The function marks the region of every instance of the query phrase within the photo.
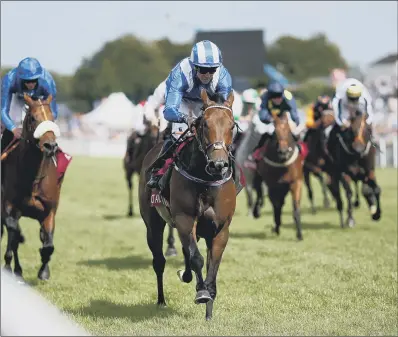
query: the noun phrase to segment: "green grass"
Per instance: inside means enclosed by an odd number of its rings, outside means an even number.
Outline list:
[[[214,306],[214,319],[210,322],[205,321],[205,306],[194,305],[195,283],[183,284],[177,279],[176,271],[184,266],[179,240],[177,247],[179,256],[168,259],[164,278],[167,308],[161,309],[156,308],[156,281],[151,262],[152,257],[146,243],[146,228],[138,215],[132,219],[126,218],[127,194],[121,160],[85,158],[76,157],[67,171],[56,221],[55,250],[51,263],[51,279],[48,283],[39,282],[36,277],[40,262],[38,250],[40,246],[38,225],[34,220],[22,219],[22,226],[27,242],[20,247],[20,256],[25,278],[48,299],[68,313],[93,334],[106,335],[397,335],[397,171],[392,169],[378,170],[377,175],[382,187],[382,221],[372,222],[363,198],[361,208],[355,211],[356,228],[340,230],[336,209],[318,211],[317,215],[310,215],[306,189],[303,193],[303,242],[296,242],[289,196],[284,211],[280,238],[271,234],[272,216],[268,199],[261,219],[255,220],[247,218],[244,193],[239,194],[238,208],[231,225],[231,235],[218,275],[218,296]],[[318,206],[322,201],[318,181],[313,181]],[[205,255],[204,242],[199,241],[201,252]],[[136,200],[138,186],[136,182],[134,194]],[[139,214],[137,200],[134,211]],[[2,241],[3,252],[6,240]]]

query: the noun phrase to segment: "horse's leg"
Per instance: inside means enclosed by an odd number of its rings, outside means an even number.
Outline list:
[[[185,260],[189,259],[191,268],[195,272],[197,281],[196,290],[197,291],[195,299],[195,304],[205,303],[211,299],[210,295],[207,289],[203,279],[202,271],[204,263],[204,259],[199,250],[197,245],[196,236],[196,230],[197,222],[193,217],[186,215],[177,215],[175,220],[181,242],[182,243]],[[186,269],[182,277],[187,276],[187,273],[191,271]],[[188,264],[186,261],[186,267]],[[179,274],[179,275],[181,279],[181,275]],[[185,280],[182,281],[186,282]]]
[[[132,195],[133,183],[132,175],[133,177],[133,170],[132,170],[128,168],[127,171],[126,175],[126,179],[128,183],[128,187],[129,189],[128,194],[129,192],[129,197],[128,214],[126,214],[130,217],[134,216],[133,215],[133,199]]]
[[[324,177],[322,173],[323,172],[316,172],[315,174],[318,178],[320,182],[322,190],[323,198],[323,202],[324,208],[329,208],[330,206],[330,201],[328,195],[327,188]]]
[[[340,192],[340,174],[338,173],[334,173],[328,176],[328,178],[327,185],[336,202],[337,209],[339,213],[340,224],[341,228],[344,228],[343,211],[343,205]]]
[[[310,171],[308,167],[304,166],[303,171],[304,175],[304,179],[307,189],[308,193],[308,197],[310,201],[312,214],[316,214],[316,210],[313,199],[313,192],[310,179]]]
[[[175,239],[173,234],[173,230],[174,231],[172,226],[168,226],[169,228],[169,232],[167,240],[168,246],[167,250],[165,255],[168,256],[176,256],[177,254],[177,252],[175,246],[174,247]]]
[[[163,235],[165,226],[165,222],[159,215],[155,208],[150,209],[149,222],[144,219],[147,229],[147,243],[152,253],[153,259],[153,268],[156,274],[157,280],[158,299],[157,304],[160,306],[166,306],[164,294],[163,280],[163,276],[166,263],[166,260],[163,254]]]
[[[375,180],[374,172],[371,171],[369,175],[364,179],[362,186],[362,193],[366,200],[368,204],[371,215],[373,220],[379,220],[381,217],[381,213],[380,198],[381,190],[380,186],[376,182],[376,178]]]
[[[263,198],[262,182],[262,178],[258,175],[256,175],[253,180],[253,186],[256,192],[256,200],[255,204],[253,208],[253,215],[256,219],[260,217],[260,212],[261,204],[265,202],[262,201],[264,197]]]
[[[229,237],[229,224],[226,223],[221,231],[219,232],[215,238],[209,238],[206,240],[207,250],[207,265],[206,263],[207,271],[206,279],[205,281],[206,287],[210,294],[212,300],[206,303],[206,320],[210,320],[212,318],[213,304],[216,298],[217,293],[216,280],[219,267],[222,257],[224,251],[228,241]]]
[[[354,227],[355,223],[353,216],[352,212],[353,214],[352,195],[353,195],[352,190],[350,185],[351,181],[351,177],[347,174],[343,174],[341,179],[342,185],[346,193],[347,203],[348,203],[347,212],[348,217],[347,218],[346,224],[350,227]]]
[[[359,194],[359,190],[358,183],[359,183],[358,179],[354,179],[353,182],[354,182],[355,190],[355,197],[354,206],[355,208],[359,208],[360,204]]]
[[[47,217],[41,222],[40,233],[40,239],[42,243],[42,248],[40,248],[40,252],[42,265],[39,270],[38,274],[38,278],[42,280],[48,280],[50,277],[49,261],[54,251],[54,246],[53,239],[55,227],[55,211],[51,210]]]
[[[295,222],[296,228],[296,235],[298,240],[303,240],[302,232],[301,217],[300,204],[301,200],[302,180],[300,179],[296,179],[290,186],[290,190],[292,195],[293,203],[293,217]]]
[[[280,234],[281,216],[283,206],[285,197],[289,189],[282,186],[277,186],[279,187],[275,187],[269,188],[269,193],[268,195],[271,202],[273,206],[274,220],[274,225],[272,228],[272,232],[276,233],[278,235]]]

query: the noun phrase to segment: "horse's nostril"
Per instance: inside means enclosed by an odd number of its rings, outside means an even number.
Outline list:
[[[229,164],[228,166],[228,162],[224,162],[224,168],[228,168]]]
[[[55,151],[57,147],[58,146],[56,142],[45,142],[43,145],[43,147],[46,151],[51,152]]]
[[[209,161],[209,167],[211,168],[215,168],[216,166],[214,161]]]

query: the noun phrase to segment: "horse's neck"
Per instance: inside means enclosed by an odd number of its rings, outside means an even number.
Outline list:
[[[43,153],[35,146],[25,142],[21,148],[19,156],[19,170],[21,174],[24,178],[24,181],[29,182],[33,182],[37,177],[42,166],[44,158]]]
[[[198,143],[196,139],[194,139],[182,150],[181,160],[184,165],[184,169],[190,174],[198,178],[211,181],[212,177],[206,173],[205,168],[207,164],[204,154],[200,151]]]

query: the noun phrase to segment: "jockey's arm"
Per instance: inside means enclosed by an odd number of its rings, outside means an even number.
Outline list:
[[[292,99],[287,99],[287,102],[290,108],[290,115],[292,120],[298,125],[300,124],[300,122],[298,114],[296,102],[294,97],[290,98]]]
[[[262,97],[262,102],[260,107],[259,116],[260,121],[266,124],[268,124],[272,122],[272,117],[267,107],[268,105],[268,98],[265,96]]]
[[[343,100],[345,99],[339,99],[337,103],[337,107],[335,113],[335,118],[336,124],[340,125],[338,126],[347,125],[350,113],[349,115],[349,111],[345,106],[344,108]]]
[[[170,122],[186,122],[188,116],[184,116],[179,110],[183,95],[185,91],[188,87],[188,83],[186,79],[181,70],[177,67],[178,68],[173,69],[166,82],[165,105],[163,113],[166,120]]]
[[[222,95],[225,100],[229,97],[228,96],[232,90],[232,80],[231,76],[226,68],[222,67],[222,69],[220,69],[220,75],[218,83],[216,89],[216,93],[218,93]]]
[[[56,85],[54,80],[51,76],[48,84],[46,88],[45,88],[47,91],[49,93],[47,94],[52,96],[52,100],[50,104],[51,110],[53,114],[54,120],[56,120],[58,116],[58,106],[56,101],[57,91]]]
[[[16,127],[12,119],[10,118],[9,114],[12,98],[12,91],[11,87],[12,79],[10,78],[10,74],[7,74],[3,77],[2,81],[1,92],[1,118],[2,122],[6,128],[10,131],[11,131],[16,128]]]
[[[364,99],[366,107],[366,112],[368,117],[367,117],[366,121],[368,125],[372,124],[373,120],[373,111],[372,100],[370,96],[370,94],[368,97],[364,96]]]

